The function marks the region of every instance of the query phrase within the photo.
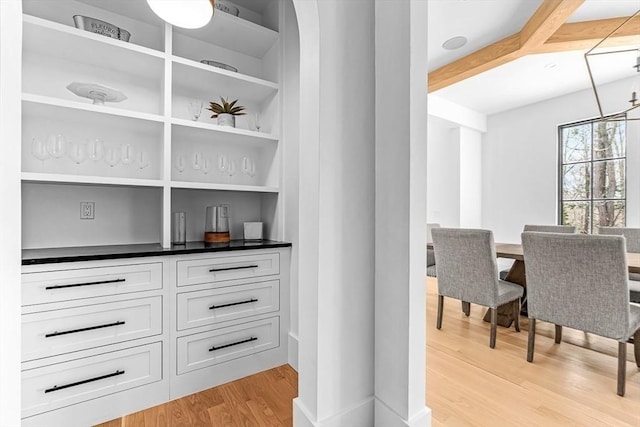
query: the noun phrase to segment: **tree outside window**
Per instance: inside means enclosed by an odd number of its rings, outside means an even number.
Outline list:
[[[560,155],[559,216],[561,224],[576,226],[580,233],[597,233],[600,226],[625,226],[626,220],[625,210],[626,206],[626,117],[593,120],[559,126]]]

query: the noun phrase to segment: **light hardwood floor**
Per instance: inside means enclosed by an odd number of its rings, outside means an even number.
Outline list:
[[[472,306],[469,319],[463,315],[459,301],[446,299],[442,330],[435,329],[437,282],[430,278],[427,282],[427,406],[433,410],[432,427],[491,427],[514,426],[549,427],[564,426],[587,427],[640,427],[640,373],[633,360],[632,348],[628,348],[627,387],[624,399],[616,395],[617,342],[565,328],[561,345],[554,344],[552,326],[539,321],[536,340],[536,350],[533,363],[526,363],[527,319],[522,317],[522,332],[499,327],[496,348],[489,349],[489,325],[482,321],[484,307]],[[98,427],[263,426],[292,426],[291,400],[297,395],[297,374],[286,365],[103,424]]]

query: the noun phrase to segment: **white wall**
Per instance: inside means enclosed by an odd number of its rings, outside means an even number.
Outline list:
[[[457,126],[444,120],[429,115],[428,122],[427,157],[427,222],[440,224],[444,227],[460,227],[460,147],[455,134]]]
[[[557,224],[558,125],[596,117],[598,113],[594,95],[590,89],[578,92],[494,115],[488,117],[488,131],[484,136],[482,146],[482,227],[494,230],[495,241],[518,242],[524,223],[541,224]],[[640,226],[640,134],[638,122],[629,122],[627,146],[627,226]],[[628,79],[602,86],[599,92],[604,99],[620,99],[619,109],[627,108],[632,85]]]
[[[460,190],[459,198],[460,226],[464,228],[481,228],[482,172],[482,159],[481,152],[482,134],[477,131],[463,127],[459,127],[456,132],[459,146]]]

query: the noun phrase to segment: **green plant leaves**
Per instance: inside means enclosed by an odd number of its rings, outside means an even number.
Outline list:
[[[219,114],[223,114],[242,115],[246,114],[244,106],[236,106],[237,99],[231,102],[229,102],[225,97],[220,97],[221,103],[214,102],[210,102],[208,110],[213,112],[212,118],[217,118]]]

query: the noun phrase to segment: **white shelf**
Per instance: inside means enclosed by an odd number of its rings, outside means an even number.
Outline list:
[[[212,99],[206,101],[218,101],[219,96],[231,96],[235,99],[239,99],[240,104],[249,102],[260,104],[274,96],[279,91],[276,83],[239,73],[225,70],[180,57],[174,56],[173,78],[174,82],[174,92],[186,92],[192,94],[202,94],[203,88],[207,88],[204,93],[216,97]],[[211,88],[216,88],[216,92],[212,93]]]
[[[202,131],[202,130],[219,133],[222,136],[226,138],[231,142],[235,142],[247,144],[256,144],[273,143],[279,141],[276,135],[243,129],[235,128],[228,126],[221,126],[214,124],[200,122],[175,118],[171,118],[172,125],[179,126],[183,128],[192,128]],[[203,115],[207,113],[207,111],[203,111]],[[182,129],[182,131],[186,131],[189,129]]]
[[[182,189],[190,189],[213,190],[247,192],[270,193],[278,193],[279,189],[275,187],[241,185],[229,184],[207,183],[194,182],[176,181],[171,181],[171,188]]]
[[[27,102],[51,106],[85,111],[111,115],[135,119],[157,122],[164,122],[164,117],[159,115],[133,111],[116,108],[105,105],[94,105],[88,100],[85,102],[72,101],[45,96],[27,93],[23,93],[22,98],[23,102]]]
[[[174,33],[183,35],[198,39],[209,43],[213,43],[221,47],[248,55],[257,58],[262,58],[277,42],[279,36],[277,32],[241,18],[216,10],[210,23],[206,26],[200,29],[192,29],[186,30],[174,27]]]
[[[77,184],[100,185],[138,187],[164,187],[164,181],[158,180],[123,178],[115,178],[96,176],[67,175],[59,174],[53,174],[35,173],[23,172],[21,176],[23,182],[53,183],[64,184]]]
[[[23,46],[25,50],[40,52],[49,56],[68,59],[77,62],[89,63],[100,66],[120,70],[128,74],[139,74],[148,73],[151,64],[161,64],[161,60],[165,57],[164,53],[153,49],[82,30],[66,25],[25,14],[23,18],[24,25],[23,32]]]

